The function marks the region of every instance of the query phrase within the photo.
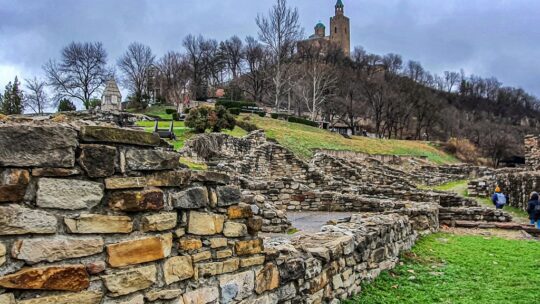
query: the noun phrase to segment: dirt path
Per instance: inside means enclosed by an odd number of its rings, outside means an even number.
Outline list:
[[[465,235],[484,236],[485,238],[496,237],[507,239],[522,240],[532,240],[537,239],[528,234],[524,231],[520,230],[514,230],[492,229],[485,229],[463,228],[459,228],[445,227],[441,227],[441,232],[451,233],[459,235]]]

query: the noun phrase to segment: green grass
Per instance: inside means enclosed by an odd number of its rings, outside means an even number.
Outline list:
[[[166,113],[166,109],[177,109],[173,106],[151,106],[142,111],[133,109],[127,109],[127,111],[133,113],[137,113],[155,116],[159,116],[162,119],[166,119],[171,120],[172,118],[172,114],[168,114]]]
[[[474,236],[462,236],[447,234],[434,234],[420,240],[411,252],[404,255],[402,259],[403,264],[392,270],[384,273],[372,283],[363,286],[361,295],[344,303],[353,304],[405,304],[430,303],[477,304],[540,303],[540,242],[534,241],[512,240]]]
[[[415,141],[393,140],[375,139],[363,137],[355,136],[351,139],[347,139],[336,133],[317,128],[270,118],[263,118],[256,115],[250,115],[250,121],[265,131],[268,138],[276,140],[281,144],[290,149],[301,158],[307,159],[314,155],[314,149],[346,150],[372,154],[397,155],[402,155],[422,157],[426,157],[430,160],[438,164],[453,163],[457,161],[454,157],[439,150],[431,145],[427,142]],[[242,118],[249,115],[241,114]]]
[[[204,171],[208,169],[207,165],[195,162],[188,158],[183,157],[181,158],[180,159],[180,163],[184,164],[185,165],[192,170],[200,171]]]
[[[175,134],[177,139],[169,142],[173,145],[175,150],[181,149],[184,145],[186,141],[196,134],[191,131],[191,129],[185,126],[184,122],[180,121],[180,122],[174,121],[174,127],[173,131]],[[222,130],[222,133],[228,134],[235,137],[242,137],[248,134],[246,131],[236,126],[232,131],[230,130]],[[154,127],[155,121],[138,121],[136,124],[137,126],[142,127],[148,132],[152,132]],[[159,128],[166,129],[170,128],[170,121],[159,121]]]

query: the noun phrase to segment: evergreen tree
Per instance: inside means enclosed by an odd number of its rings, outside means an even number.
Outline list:
[[[14,83],[9,82],[5,87],[5,91],[2,102],[0,104],[0,112],[7,115],[18,114],[22,114],[24,109],[23,100],[23,93],[20,87],[20,83],[17,77],[15,77]]]
[[[11,98],[12,88],[13,86],[11,82],[10,82],[6,85],[2,103],[0,105],[0,112],[3,114],[9,115],[11,111]]]

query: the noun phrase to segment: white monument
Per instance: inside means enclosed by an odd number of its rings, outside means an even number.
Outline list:
[[[106,111],[114,111],[114,110],[118,111],[122,110],[121,108],[122,96],[120,91],[115,80],[111,78],[107,83],[101,99],[101,110]]]

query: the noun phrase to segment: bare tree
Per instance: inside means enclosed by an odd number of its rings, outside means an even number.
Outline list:
[[[252,37],[247,37],[243,52],[247,67],[247,71],[242,77],[241,85],[244,92],[252,98],[250,99],[256,102],[261,102],[266,91],[267,87],[267,73],[269,62],[268,53],[264,47],[256,40]]]
[[[297,41],[304,35],[300,27],[298,8],[288,8],[286,0],[277,0],[277,2],[269,12],[267,17],[259,15],[256,19],[256,23],[259,28],[259,39],[268,46],[269,50],[272,55],[274,68],[272,79],[274,87],[274,105],[276,110],[278,109],[281,97],[283,93],[283,88],[286,83],[285,79],[287,71],[284,65],[286,60],[290,57]]]
[[[243,44],[241,39],[237,36],[234,36],[229,39],[220,43],[220,50],[223,55],[223,58],[228,68],[232,75],[232,78],[235,79],[238,77],[241,72],[241,64],[244,56],[243,49]]]
[[[461,77],[459,73],[455,72],[445,71],[444,74],[444,78],[446,89],[446,90],[448,93],[452,92],[454,88],[459,82]]]
[[[164,85],[164,94],[169,102],[173,102],[177,107],[177,112],[183,112],[184,106],[189,106],[190,97],[189,94],[189,90],[190,72],[188,59],[184,56],[176,52],[171,51],[165,54],[159,61],[157,65],[160,72],[160,80]]]
[[[147,91],[150,73],[154,63],[155,57],[152,53],[151,48],[138,42],[134,42],[129,45],[127,50],[120,58],[117,63],[119,68],[123,74],[123,81],[126,86],[130,88],[131,91],[136,98],[141,98]]]
[[[72,98],[80,100],[87,109],[90,107],[90,101],[93,96],[106,82],[111,77],[112,73],[106,66],[107,60],[107,54],[101,42],[87,43],[79,43],[73,42],[62,49],[62,54],[60,62],[52,60],[45,64],[43,68],[48,78],[48,84],[56,91],[56,99],[66,98]]]
[[[34,77],[33,79],[25,79],[26,94],[24,95],[25,107],[28,107],[37,114],[43,114],[45,108],[49,106],[50,101],[45,90],[47,84],[46,81]]]

